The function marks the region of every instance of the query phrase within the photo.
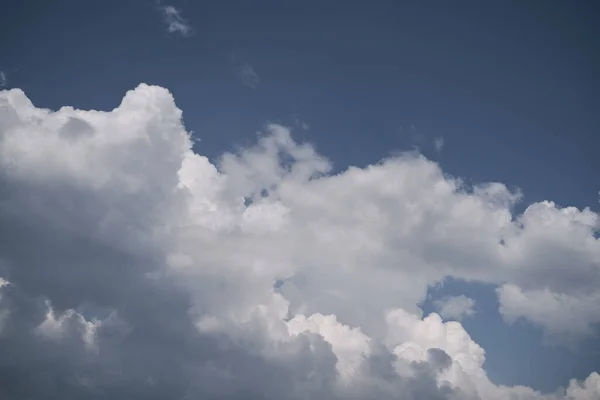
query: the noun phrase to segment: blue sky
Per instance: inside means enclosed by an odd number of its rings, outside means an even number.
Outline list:
[[[195,31],[189,38],[167,32],[153,2],[135,1],[81,5],[71,0],[51,5],[17,1],[4,18],[2,69],[9,75],[9,85],[26,89],[40,106],[51,107],[71,103],[83,108],[111,109],[119,100],[122,92],[144,81],[169,87],[186,114],[185,125],[199,133],[212,156],[237,143],[244,144],[265,121],[293,122],[298,117],[312,128],[303,134],[339,166],[368,164],[394,151],[415,145],[414,135],[422,135],[422,149],[439,158],[447,172],[477,181],[501,181],[524,189],[528,200],[552,199],[560,203],[582,207],[597,205],[598,189],[591,174],[599,169],[595,134],[598,126],[597,105],[598,34],[593,2],[583,2],[576,7],[558,2],[477,6],[467,1],[462,6],[414,5],[383,2],[376,7],[366,7],[360,2],[291,5],[279,2],[221,2],[208,5],[201,2],[175,2]],[[259,90],[251,90],[236,79],[229,60],[232,53],[249,63],[261,78]],[[439,156],[430,151],[435,137],[444,137],[445,151]],[[340,140],[351,140],[352,146],[341,146]]]
[[[573,206],[599,212],[599,97],[600,45],[599,8],[595,2],[532,1],[524,2],[379,2],[185,1],[106,1],[100,2],[11,0],[0,15],[0,65],[5,89],[21,88],[36,106],[55,110],[67,105],[82,109],[113,110],[127,92],[143,82],[168,88],[182,112],[186,130],[194,132],[196,150],[214,161],[224,152],[253,145],[267,122],[291,127],[294,140],[313,143],[318,152],[332,160],[334,173],[351,166],[364,167],[399,152],[415,149],[440,165],[444,172],[470,183],[501,182],[525,195],[513,209],[520,213],[531,203],[550,199],[560,206]],[[568,385],[570,378],[584,379],[593,371],[600,371],[600,343],[595,336],[579,342],[577,351],[564,346],[543,344],[543,328],[522,319],[509,326],[500,316],[494,285],[451,280],[441,288],[431,289],[423,305],[425,313],[435,310],[434,300],[461,294],[476,300],[476,313],[461,322],[472,338],[486,350],[486,372],[495,384],[524,385],[546,392]],[[169,22],[165,7],[173,6],[178,14]],[[173,20],[182,24],[168,29]]]

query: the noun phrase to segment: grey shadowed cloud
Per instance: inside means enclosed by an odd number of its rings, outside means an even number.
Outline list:
[[[583,382],[572,381],[566,390],[545,396],[529,388],[496,386],[484,371],[485,353],[458,322],[445,322],[435,313],[422,317],[417,306],[430,285],[448,276],[502,283],[501,304],[507,317],[521,316],[556,334],[584,337],[599,318],[596,308],[598,291],[593,270],[586,269],[598,254],[590,232],[596,217],[590,210],[560,209],[550,202],[537,204],[513,220],[509,209],[518,196],[499,184],[482,185],[465,192],[434,163],[417,155],[402,155],[365,169],[353,168],[336,175],[329,174],[332,165],[311,146],[294,141],[288,128],[270,124],[255,146],[223,155],[216,163],[192,151],[192,141],[181,120],[182,114],[168,90],[143,84],[126,94],[119,106],[110,112],[86,111],[65,107],[55,112],[35,107],[20,89],[0,92],[0,397],[4,399],[44,398],[49,399],[266,399],[507,399],[582,400],[597,397],[600,375],[593,373]],[[547,293],[568,303],[539,301]],[[537,273],[550,265],[553,276]],[[562,279],[573,274],[585,279]],[[552,253],[544,256],[552,239]]]

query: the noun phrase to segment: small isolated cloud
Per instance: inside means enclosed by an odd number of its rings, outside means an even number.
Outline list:
[[[461,320],[466,317],[471,316],[475,314],[474,306],[476,301],[463,295],[458,296],[449,296],[434,302],[434,305],[441,316],[445,319]]]
[[[7,85],[8,81],[7,75],[4,71],[0,71],[0,87],[4,87]]]
[[[442,150],[444,145],[444,141],[443,137],[439,137],[435,138],[433,143],[435,148],[436,152],[441,153]]]
[[[193,29],[185,19],[181,16],[181,11],[173,6],[162,6],[161,9],[163,13],[164,20],[167,25],[168,32],[173,33],[177,32],[184,36],[188,36],[193,33]]]
[[[260,83],[260,79],[258,75],[251,64],[235,55],[236,54],[231,54],[231,60],[233,67],[234,72],[236,75],[244,85],[253,89],[257,89]]]

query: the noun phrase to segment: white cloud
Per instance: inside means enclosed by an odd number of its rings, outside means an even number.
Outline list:
[[[523,317],[531,321],[548,328],[547,339],[560,341],[569,338],[576,343],[581,337],[592,336],[594,331],[590,321],[600,321],[600,293],[577,295],[571,295],[563,293],[555,293],[548,289],[536,290],[524,290],[515,285],[507,284],[502,286],[497,290],[500,302],[500,311],[506,320],[512,323],[519,317]]]
[[[475,302],[474,300],[463,295],[458,296],[450,296],[434,301],[434,304],[440,315],[445,319],[450,319],[461,320],[466,317],[471,316],[475,314],[475,310],[474,308]]]
[[[162,5],[161,10],[163,14],[164,20],[167,25],[168,32],[173,33],[177,32],[184,36],[188,36],[193,33],[193,29],[185,19],[181,16],[181,11],[173,6],[168,5],[163,7]]]
[[[0,71],[0,88],[7,86],[8,82],[8,78],[6,72],[2,71]]]
[[[364,358],[370,355],[369,337],[362,333],[359,328],[351,328],[339,323],[334,315],[330,315],[314,314],[307,318],[303,315],[297,315],[287,323],[289,332],[294,335],[304,332],[311,332],[321,335],[327,342],[331,343],[333,351],[337,358],[336,366],[341,378],[346,382],[343,383],[350,383],[355,376],[360,373],[360,368]]]
[[[584,383],[574,382],[561,394],[544,396],[528,388],[498,386],[489,381],[483,367],[485,352],[456,321],[444,323],[436,313],[423,318],[419,306],[429,286],[450,277],[499,285],[500,309],[508,320],[522,316],[557,337],[580,338],[591,334],[600,317],[590,309],[600,292],[600,244],[594,236],[599,216],[588,209],[561,208],[550,202],[533,203],[522,215],[512,215],[512,207],[521,197],[497,182],[472,188],[444,174],[438,165],[419,155],[404,154],[364,168],[352,168],[332,176],[330,163],[311,146],[294,142],[288,128],[270,124],[256,146],[225,154],[215,164],[194,151],[171,94],[163,88],[143,85],[127,93],[119,106],[110,112],[86,111],[65,107],[57,111],[36,108],[21,90],[0,91],[0,237],[0,273],[11,283],[0,288],[1,337],[5,346],[1,362],[21,374],[0,390],[0,397],[89,398],[147,398],[245,398],[444,399],[583,399],[594,397],[598,379],[594,373]]]
[[[596,373],[592,373],[584,382],[579,382],[575,380],[571,381],[567,390],[567,399],[572,400],[594,400],[600,398],[600,374]]]

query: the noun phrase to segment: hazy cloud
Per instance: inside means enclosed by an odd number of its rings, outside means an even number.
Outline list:
[[[443,137],[439,137],[435,138],[433,143],[435,148],[436,152],[441,153],[442,150],[444,146],[444,141]]]
[[[233,70],[236,75],[244,85],[253,89],[257,89],[260,83],[260,79],[258,75],[255,71],[252,65],[235,54],[231,54],[230,58],[232,65]]]

